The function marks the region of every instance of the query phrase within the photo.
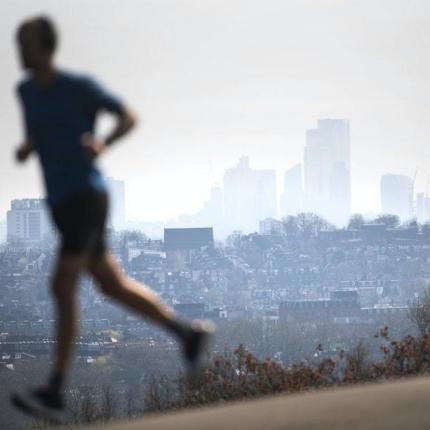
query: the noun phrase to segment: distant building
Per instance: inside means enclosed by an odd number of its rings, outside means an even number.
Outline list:
[[[426,195],[423,193],[417,193],[416,198],[416,217],[418,222],[421,223],[425,223],[429,221],[430,221],[430,198]]]
[[[304,155],[305,210],[319,215],[338,226],[342,226],[346,224],[349,218],[351,211],[350,170],[350,146],[349,123],[343,119],[326,119],[318,121],[318,128],[306,131],[306,143]]]
[[[223,196],[222,189],[217,186],[211,188],[210,193],[209,199],[205,202],[204,207],[199,215],[205,220],[206,224],[213,225],[218,225],[222,222],[223,216]]]
[[[212,320],[226,319],[228,316],[227,310],[225,308],[219,307],[214,307],[214,308],[207,310],[204,314],[204,318]]]
[[[224,226],[223,213],[223,193],[221,188],[217,186],[211,187],[209,198],[204,204],[203,208],[196,213],[179,215],[177,223],[178,227],[196,227],[208,225],[214,226],[217,234],[220,234],[220,230],[222,230]]]
[[[277,211],[276,172],[273,170],[261,170],[251,169],[249,165],[249,159],[243,156],[236,167],[226,170],[224,177],[224,201],[225,221],[231,230],[242,230],[246,232],[252,232],[257,230],[259,221],[266,218],[273,218],[277,216]]]
[[[6,241],[7,239],[7,222],[5,221],[0,221],[0,243],[2,243]]]
[[[262,333],[263,339],[267,339],[271,337],[279,325],[279,316],[277,315],[266,315],[262,317]]]
[[[113,229],[119,231],[125,229],[126,220],[125,209],[125,185],[124,181],[119,180],[109,177],[108,176],[107,183],[110,197],[109,220],[108,222]]]
[[[166,228],[164,231],[164,245],[166,251],[198,249],[200,248],[214,245],[213,232],[213,228]]]
[[[166,228],[164,231],[164,246],[166,253],[166,263],[169,270],[183,270],[191,260],[194,255],[200,251],[214,246],[213,228]]]
[[[47,207],[44,199],[16,199],[11,201],[11,209],[7,211],[7,241],[10,243],[28,243],[28,244],[40,242],[44,240],[49,240],[53,238],[54,232],[49,216]]]
[[[280,209],[281,207],[281,218],[287,216],[294,216],[303,211],[303,197],[302,174],[301,164],[297,164],[287,171],[284,176],[284,187],[283,192],[281,196]]]
[[[381,206],[383,214],[389,214],[396,215],[403,221],[411,219],[413,216],[413,180],[407,176],[392,174],[386,174],[381,177]]]
[[[283,228],[282,222],[271,218],[267,218],[259,222],[259,233],[262,235],[278,235],[282,234]]]
[[[188,319],[200,319],[204,318],[205,314],[205,307],[204,303],[183,303],[179,304],[176,304],[174,307],[175,312],[176,312],[180,315]]]
[[[299,300],[282,302],[279,306],[279,319],[286,321],[297,321],[318,322],[322,323],[327,322],[346,322],[359,318],[360,314],[360,306],[358,302],[358,293],[356,289],[333,291],[328,299],[308,300]]]

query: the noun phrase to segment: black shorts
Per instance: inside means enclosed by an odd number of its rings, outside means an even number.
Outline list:
[[[106,241],[105,237],[108,208],[108,195],[106,191],[90,189],[72,195],[64,202],[58,205],[51,207],[51,212],[52,218],[59,231],[61,239],[61,254],[101,256],[106,252]]]

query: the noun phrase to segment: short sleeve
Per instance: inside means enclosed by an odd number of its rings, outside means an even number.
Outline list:
[[[105,110],[111,112],[119,113],[123,111],[123,104],[122,100],[118,97],[114,95],[107,90],[100,84],[92,78],[87,77],[82,80],[83,93],[84,101],[85,105],[90,106],[92,110],[97,111],[101,110]]]

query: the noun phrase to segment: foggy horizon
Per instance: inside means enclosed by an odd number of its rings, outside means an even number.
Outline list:
[[[5,154],[0,165],[3,181],[12,185],[3,187],[0,202],[0,220],[4,220],[12,199],[44,196],[35,160],[23,168],[15,165],[12,154],[21,137],[21,121],[13,89],[22,76],[15,54],[14,37],[16,26],[27,16],[47,12],[56,22],[61,35],[58,64],[62,68],[85,72],[97,77],[136,110],[142,122],[138,130],[104,157],[101,163],[105,175],[126,181],[127,220],[163,221],[200,210],[214,184],[222,185],[224,171],[235,166],[241,156],[249,156],[251,168],[277,170],[278,206],[284,172],[303,160],[306,130],[313,129],[320,118],[344,118],[350,122],[352,213],[380,213],[380,179],[383,174],[392,173],[413,177],[418,168],[415,191],[425,191],[430,155],[426,142],[430,127],[426,120],[430,86],[428,79],[430,64],[427,57],[430,5],[423,1],[342,2],[338,1],[306,2],[301,1],[253,3],[243,1],[198,3],[191,1],[141,2],[129,1],[126,7],[115,1],[78,2],[41,1],[37,3],[4,1],[1,6],[3,22],[0,49],[6,59],[0,95]]]

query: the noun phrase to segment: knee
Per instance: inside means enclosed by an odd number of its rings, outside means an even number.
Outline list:
[[[51,290],[54,297],[57,301],[66,301],[71,299],[75,295],[78,283],[79,274],[74,273],[70,272],[63,272],[59,271],[51,286]]]
[[[58,300],[67,299],[74,295],[77,287],[79,276],[83,266],[82,259],[68,257],[66,258],[61,258],[58,263],[52,285],[52,291],[54,295]]]
[[[96,278],[98,283],[98,286],[101,291],[104,295],[109,296],[114,298],[120,296],[121,292],[123,288],[121,283],[119,280],[113,279],[109,279],[103,276],[100,278]]]
[[[123,288],[120,275],[113,273],[105,268],[94,266],[90,268],[90,273],[94,278],[103,294],[113,297],[115,297],[120,294]]]

